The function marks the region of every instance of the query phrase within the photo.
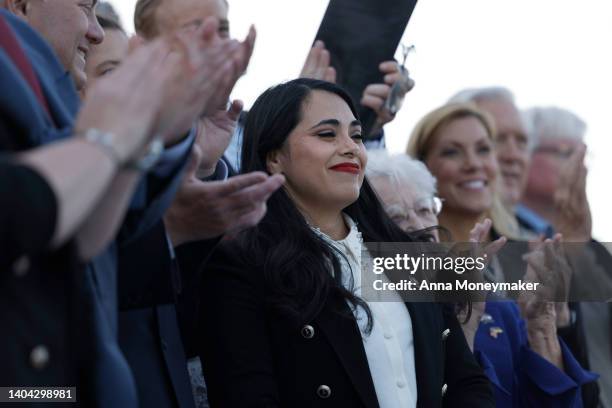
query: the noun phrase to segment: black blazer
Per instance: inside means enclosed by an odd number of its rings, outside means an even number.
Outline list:
[[[379,407],[359,329],[345,300],[330,300],[315,321],[300,324],[289,324],[268,308],[264,300],[267,295],[262,268],[255,268],[240,262],[231,248],[224,246],[211,257],[203,279],[200,316],[200,353],[211,407]],[[442,305],[429,303],[407,304],[411,317],[414,336],[415,360],[418,396],[417,407],[494,407],[494,401],[489,382],[472,356],[457,320],[452,312],[444,314]],[[450,328],[450,335],[444,340],[443,332]]]
[[[0,160],[0,249],[0,270],[7,271],[19,257],[24,255],[31,256],[45,252],[50,244],[55,228],[58,206],[54,192],[44,178],[35,171],[25,166],[14,164]],[[4,136],[0,135],[0,139]]]

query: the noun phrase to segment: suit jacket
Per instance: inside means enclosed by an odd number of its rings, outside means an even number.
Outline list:
[[[53,252],[47,252],[43,244],[34,252],[23,246],[15,251],[8,250],[8,259],[3,260],[0,282],[0,317],[5,335],[0,336],[0,383],[15,386],[74,386],[77,382],[76,326],[78,322],[76,305],[81,301],[78,289],[83,283],[83,269],[78,260],[74,246],[70,243]],[[51,117],[45,112],[31,88],[3,49],[0,48],[0,142],[0,150],[5,152],[32,148],[48,140],[60,138],[70,125],[78,100],[70,78],[55,57],[53,52],[43,39],[25,24],[4,10],[0,10],[2,17],[8,22],[35,70],[50,108]]]
[[[9,269],[18,257],[24,255],[31,256],[44,252],[49,245],[54,233],[58,208],[56,198],[53,191],[45,179],[34,170],[26,166],[0,160],[0,249],[0,270],[4,271]]]
[[[28,259],[17,266],[22,267],[25,263],[25,280],[23,272],[3,275],[0,312],[16,336],[2,336],[0,347],[2,351],[4,384],[21,385],[33,385],[42,374],[50,373],[56,365],[64,367],[64,375],[48,375],[46,384],[41,380],[41,386],[68,382],[74,386],[79,378],[78,399],[86,405],[128,407],[137,405],[136,389],[130,370],[117,344],[117,302],[116,253],[118,245],[145,232],[158,221],[169,204],[179,183],[184,161],[182,157],[166,177],[149,177],[141,183],[121,230],[121,241],[112,242],[104,253],[82,268],[71,245],[62,250],[49,254],[50,258]],[[4,10],[0,11],[14,31],[35,71],[50,109],[51,117],[42,108],[33,92],[2,49],[0,53],[0,150],[22,150],[71,136],[74,119],[79,108],[79,98],[71,78],[46,42],[25,23]],[[81,373],[75,376],[77,355]],[[44,366],[31,360],[41,360],[41,356],[46,357]]]
[[[206,267],[202,287],[200,317],[200,354],[211,407],[379,407],[359,329],[346,302],[342,299],[330,298],[322,311],[314,321],[295,324],[280,317],[266,305],[267,293],[263,268],[254,267],[239,258],[229,245],[215,252]],[[408,303],[407,306],[411,316],[414,338],[415,361],[419,407],[453,406],[462,407],[494,407],[490,384],[475,361],[467,345],[459,324],[452,311],[443,311],[442,305],[429,303]],[[446,339],[442,332],[450,328],[450,334]]]
[[[163,223],[160,221],[154,228],[138,239],[123,247],[119,253],[119,343],[131,369],[137,386],[139,402],[142,407],[195,407],[184,345],[194,343],[196,335],[193,331],[193,323],[197,310],[196,288],[202,261],[215,249],[218,239],[207,240],[181,246],[176,254],[183,262],[178,262],[171,252]],[[182,312],[180,322],[177,307]]]

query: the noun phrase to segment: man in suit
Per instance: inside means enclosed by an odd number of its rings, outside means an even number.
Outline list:
[[[187,294],[196,287],[198,264],[202,263],[225,231],[255,224],[265,211],[266,196],[279,186],[278,178],[269,179],[262,174],[242,175],[228,181],[225,165],[213,151],[226,134],[222,131],[198,131],[197,147],[193,149],[191,163],[181,185],[168,219],[171,226],[169,233],[160,219],[150,230],[120,248],[118,253],[119,267],[118,281],[119,311],[119,344],[133,375],[141,406],[193,406],[193,397],[187,372],[186,359],[177,318],[176,305],[179,299],[189,298],[189,302],[183,302],[184,309],[197,309],[191,305],[195,299]],[[98,19],[111,41],[105,41],[92,47],[86,69],[92,83],[102,77],[100,67],[116,67],[127,57],[128,39],[117,20],[109,21],[108,15]],[[172,245],[186,244],[176,250],[181,254],[186,252],[193,255],[189,260],[194,265],[180,269],[192,273],[180,275]],[[221,109],[217,114],[230,135],[240,110],[234,106],[228,113]],[[201,240],[193,245],[187,243],[196,239]],[[194,340],[187,335],[184,340]],[[222,146],[217,152],[223,152]]]
[[[5,383],[28,385],[35,383],[45,385],[60,381],[64,385],[75,385],[76,375],[62,375],[78,355],[80,375],[79,401],[100,406],[137,406],[137,398],[131,373],[117,345],[116,240],[79,273],[67,276],[48,274],[41,277],[33,273],[32,281],[10,282],[2,287],[7,293],[7,307],[19,307],[11,312],[11,321],[21,319],[24,331],[6,340],[18,349],[31,348],[29,356],[11,355]],[[101,41],[104,36],[93,14],[97,1],[58,0],[53,2],[6,0],[1,4],[13,14],[0,10],[16,37],[34,71],[41,90],[34,93],[21,77],[15,63],[0,49],[0,84],[5,91],[0,98],[0,131],[7,137],[2,149],[22,149],[66,138],[74,132],[74,119],[80,103],[75,88],[85,85],[84,64],[89,47]],[[100,233],[114,236],[120,226],[120,241],[124,242],[146,231],[159,220],[180,182],[180,176],[195,137],[181,127],[193,120],[195,111],[215,101],[214,95],[223,88],[216,84],[194,95],[195,108],[179,103],[161,121],[160,126],[174,124],[176,129],[165,137],[167,149],[159,158],[159,152],[150,151],[142,160],[129,162],[117,173],[95,211],[83,224],[83,235]],[[224,43],[209,46],[220,49],[237,64],[221,73],[232,85],[241,72],[243,48]],[[91,249],[91,254],[79,253],[72,245],[67,256],[57,255],[61,262],[46,261],[57,270],[78,270],[79,259],[86,259],[100,250]],[[13,265],[15,279],[37,270],[38,266],[25,257]],[[201,81],[205,73],[220,68],[202,61],[189,81]],[[61,319],[61,327],[36,326],[37,322],[50,322],[44,318],[46,312]],[[155,158],[160,159],[153,172],[143,182],[141,170]],[[46,303],[51,309],[41,308],[37,302],[40,294],[52,299]],[[177,88],[183,98],[189,94],[188,87]],[[78,311],[79,316],[64,316],[62,311]],[[199,47],[203,38],[192,38],[195,47]],[[24,314],[40,317],[32,321],[24,318]],[[43,329],[47,329],[45,338],[36,337]],[[122,224],[123,213],[129,204],[129,212]],[[103,147],[104,140],[91,141]],[[8,352],[16,348],[2,347]]]
[[[76,354],[80,358],[87,353],[88,357],[82,366],[90,375],[85,376],[93,382],[89,384],[79,384],[80,401],[86,395],[96,395],[100,403],[133,405],[135,398],[131,376],[117,345],[116,335],[115,276],[114,243],[111,248],[95,259],[86,269],[64,279],[57,275],[26,282],[15,282],[11,292],[25,300],[23,308],[33,308],[44,316],[45,312],[54,314],[55,309],[83,311],[83,316],[62,319],[61,333],[69,332],[68,339],[74,341],[78,325],[81,336],[79,344],[71,343],[72,348],[82,347],[86,352]],[[45,98],[46,108],[34,101],[27,101],[32,108],[29,112],[20,102],[19,95],[28,95],[19,89],[23,84],[15,79],[15,72],[2,76],[3,99],[0,103],[2,107],[2,128],[14,136],[10,141],[13,148],[25,148],[47,143],[70,136],[79,101],[71,77],[75,78],[77,85],[82,78],[79,63],[83,50],[77,49],[71,57],[63,53],[65,65],[61,65],[53,51],[37,33],[17,19],[2,11],[17,36],[35,70]],[[66,377],[61,372],[68,369],[71,360],[78,358],[65,350],[64,335],[53,328],[39,326],[24,328],[24,338],[16,338],[12,341],[32,344],[29,358],[30,368],[13,371],[12,383],[21,385],[52,384]],[[102,32],[94,20],[77,18],[90,23],[75,28],[72,42],[64,36],[58,36],[73,47],[76,38],[85,38],[88,45],[102,40]],[[160,179],[166,186],[160,186],[158,199],[173,195],[171,184],[176,184],[182,161],[180,155],[167,179]],[[63,14],[70,24],[70,18],[84,12],[75,4],[76,12],[67,9],[66,2],[58,2],[49,14],[49,18]],[[60,302],[49,301],[54,309],[40,310],[33,299],[40,290]],[[37,267],[24,257],[14,268],[20,274],[26,276]],[[77,263],[80,256],[71,249],[70,261],[63,261],[57,272],[74,267],[63,262]],[[23,10],[32,11],[37,18],[40,11],[29,2]],[[11,69],[6,58],[2,64],[3,70]],[[150,218],[160,217],[161,213],[156,214],[146,214]],[[35,337],[42,331],[47,337]],[[142,205],[140,211],[145,212],[146,206]],[[61,366],[56,370],[52,369],[55,365]],[[68,76],[66,69],[74,74]],[[67,378],[77,379],[70,374]],[[61,30],[68,30],[63,24]],[[72,280],[78,281],[74,286]],[[2,349],[8,351],[15,348]]]

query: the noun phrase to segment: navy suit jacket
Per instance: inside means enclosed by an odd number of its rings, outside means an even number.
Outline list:
[[[96,401],[97,406],[129,407],[138,405],[136,390],[129,368],[118,346],[116,254],[118,246],[144,233],[158,222],[172,199],[179,184],[186,157],[182,157],[168,175],[161,177],[149,176],[140,185],[131,204],[117,241],[111,243],[106,251],[88,264],[80,288],[79,346],[82,351],[77,354],[83,359],[80,365],[84,371],[78,380],[88,379],[81,384],[80,401],[89,396]],[[19,19],[4,10],[0,11],[12,28],[34,69],[48,103],[52,117],[51,119],[40,105],[35,95],[5,52],[0,48],[0,136],[0,150],[23,150],[69,137],[79,108],[79,97],[69,74],[61,65],[54,52],[40,35]]]

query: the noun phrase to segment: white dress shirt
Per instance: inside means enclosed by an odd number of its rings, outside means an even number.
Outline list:
[[[373,327],[369,335],[364,331],[367,324],[367,315],[361,307],[351,308],[361,330],[363,343],[370,371],[380,408],[403,408],[416,407],[417,396],[413,336],[411,320],[408,310],[398,294],[397,300],[392,302],[368,302],[373,318]],[[362,238],[355,222],[345,214],[345,221],[350,230],[349,234],[342,240],[336,242],[317,228],[312,228],[316,233],[341,252],[346,258],[339,256],[340,263],[343,271],[343,285],[358,296],[361,292],[361,270]],[[368,256],[366,251],[364,255]]]

